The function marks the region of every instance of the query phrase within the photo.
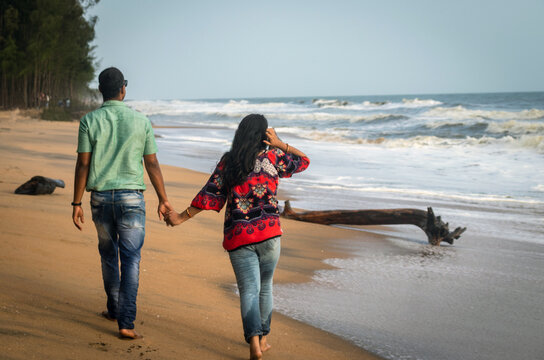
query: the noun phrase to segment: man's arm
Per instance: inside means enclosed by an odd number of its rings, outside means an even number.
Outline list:
[[[88,152],[84,153],[78,153],[78,156],[75,168],[74,187],[73,203],[80,204],[86,187],[92,153]],[[73,206],[73,211],[72,218],[75,226],[81,231],[82,227],[79,221],[84,224],[84,216],[82,208],[80,205]]]
[[[160,220],[169,211],[174,209],[169,203],[167,197],[164,185],[164,181],[158,160],[155,153],[154,154],[144,155],[144,161],[145,167],[156,193],[159,200],[158,213]]]

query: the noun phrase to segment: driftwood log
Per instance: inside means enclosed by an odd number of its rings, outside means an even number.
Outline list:
[[[431,206],[425,211],[417,209],[389,209],[367,210],[339,210],[319,211],[295,212],[291,207],[288,199],[285,203],[285,207],[281,215],[286,218],[302,221],[328,225],[333,224],[356,225],[390,225],[407,224],[414,225],[422,229],[426,233],[428,240],[431,245],[439,245],[443,241],[453,245],[454,240],[459,238],[466,228],[457,227],[454,231],[450,232],[448,223],[444,223],[439,216],[435,216]]]
[[[34,176],[29,180],[25,183],[20,186],[15,190],[15,194],[35,195],[48,194],[53,193],[56,187],[64,188],[65,184],[63,180],[53,179],[41,176]]]

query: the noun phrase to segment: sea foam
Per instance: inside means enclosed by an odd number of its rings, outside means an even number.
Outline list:
[[[489,123],[487,130],[493,133],[501,133],[506,132],[512,134],[533,134],[535,133],[540,134],[544,134],[544,122],[532,122],[524,121],[510,120],[505,122],[493,122]]]
[[[433,118],[458,119],[483,119],[506,120],[514,119],[515,120],[535,120],[544,118],[544,110],[536,109],[517,111],[484,110],[468,109],[460,105],[453,107],[436,107],[425,112],[422,116]]]

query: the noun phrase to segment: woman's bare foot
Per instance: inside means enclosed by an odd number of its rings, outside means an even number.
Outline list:
[[[250,338],[250,360],[258,360],[262,359],[262,352],[260,346],[259,340],[259,336],[254,336]]]
[[[260,341],[260,347],[262,352],[265,352],[271,348],[271,345],[267,343],[267,341],[266,336],[263,336]]]
[[[143,339],[143,336],[139,334],[135,331],[132,329],[120,329],[119,332],[119,338],[129,340]]]

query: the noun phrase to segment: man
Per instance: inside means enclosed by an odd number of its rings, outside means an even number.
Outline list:
[[[127,81],[118,68],[110,67],[101,72],[99,76],[99,89],[103,96],[104,102],[100,108],[85,115],[80,121],[73,201],[73,223],[81,231],[84,218],[81,201],[85,189],[91,192],[92,218],[97,230],[104,286],[107,297],[107,310],[101,314],[108,319],[118,322],[120,338],[135,339],[143,338],[134,329],[134,322],[136,315],[136,302],[139,280],[140,251],[144,241],[145,231],[145,203],[143,198],[144,184],[142,159],[159,200],[158,212],[160,220],[171,207],[168,202],[161,171],[156,155],[157,148],[151,123],[145,116],[129,108],[122,102],[126,94]],[[121,266],[119,277],[119,258]]]

